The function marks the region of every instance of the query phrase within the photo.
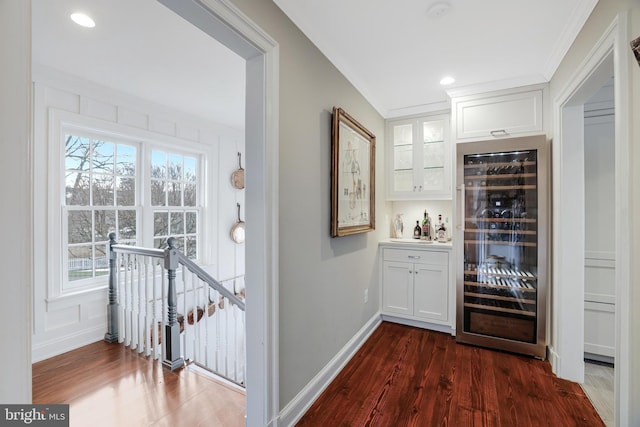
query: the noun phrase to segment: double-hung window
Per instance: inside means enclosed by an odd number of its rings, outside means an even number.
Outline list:
[[[198,258],[198,238],[197,179],[198,175],[197,166],[197,158],[158,150],[151,150],[150,182],[151,196],[151,205],[153,212],[154,231],[153,235],[154,247],[159,248],[166,247],[166,241],[169,236],[176,238],[176,246],[190,258]]]
[[[123,243],[136,243],[138,226],[137,196],[139,166],[137,158],[138,146],[76,135],[69,134],[65,136],[65,189],[66,232],[67,266],[67,283],[107,275],[109,264],[107,251],[110,232],[115,231]]]
[[[97,137],[76,130],[65,133],[64,168],[63,245],[63,293],[105,285],[104,280],[95,279],[108,274],[108,254],[109,232],[116,232],[118,243],[165,249],[169,237],[176,238],[176,246],[192,259],[197,259],[199,254],[201,206],[199,199],[202,153],[185,153],[148,142],[133,142],[123,138]]]

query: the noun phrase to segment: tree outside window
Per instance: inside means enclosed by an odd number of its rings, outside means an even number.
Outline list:
[[[151,202],[153,209],[154,231],[154,248],[165,248],[168,237],[174,237],[176,241],[176,246],[190,258],[194,259],[198,258],[198,228],[197,189],[198,163],[196,158],[168,152],[154,150],[151,154]]]
[[[137,236],[136,186],[137,158],[135,146],[74,135],[65,135],[65,201],[67,229],[66,243],[67,247],[67,279],[72,281],[100,276],[108,274],[108,256],[107,252],[108,234],[112,231],[116,231],[121,242],[135,244]]]

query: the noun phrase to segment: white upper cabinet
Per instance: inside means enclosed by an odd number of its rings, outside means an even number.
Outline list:
[[[505,137],[524,136],[543,134],[545,130],[543,99],[545,90],[541,87],[534,88],[523,88],[495,93],[452,98],[452,118],[454,137],[455,142],[467,142],[480,140],[497,139]]]
[[[448,115],[440,115],[413,118],[392,120],[387,122],[388,160],[388,200],[427,199],[452,199],[451,185],[452,165],[451,149],[449,133],[450,126]]]

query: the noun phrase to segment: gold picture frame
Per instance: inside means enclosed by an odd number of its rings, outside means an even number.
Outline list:
[[[375,147],[376,137],[357,121],[345,112],[342,108],[333,107],[331,151],[332,155],[331,168],[331,237],[338,237],[371,231],[375,229]]]

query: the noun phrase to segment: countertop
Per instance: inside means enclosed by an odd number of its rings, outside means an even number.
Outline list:
[[[418,248],[431,249],[453,249],[453,242],[449,241],[445,243],[441,243],[436,241],[427,241],[409,238],[390,238],[379,242],[379,246],[402,247]]]

